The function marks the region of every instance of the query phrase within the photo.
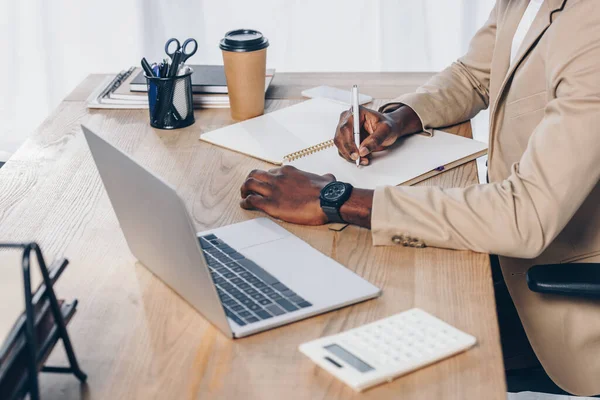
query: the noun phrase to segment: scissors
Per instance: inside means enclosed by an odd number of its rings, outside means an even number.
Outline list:
[[[183,45],[180,44],[179,40],[175,38],[171,38],[166,42],[165,47],[165,53],[172,59],[171,67],[168,72],[168,76],[175,76],[177,73],[181,64],[185,63],[187,59],[194,55],[197,51],[198,45],[196,39],[190,38],[184,41]],[[170,46],[175,42],[176,46],[173,51],[169,51],[174,46]],[[189,50],[191,43],[193,45],[193,49]]]

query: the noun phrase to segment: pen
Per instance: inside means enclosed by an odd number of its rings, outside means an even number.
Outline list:
[[[354,139],[357,150],[356,166],[359,167],[360,163],[360,155],[358,152],[360,148],[360,124],[359,101],[359,97],[358,86],[354,85],[352,88],[352,101],[353,123],[353,127]]]
[[[164,58],[161,67],[161,77],[165,77],[167,76],[167,72],[169,65],[168,60]]]
[[[155,77],[154,73],[151,66],[145,58],[142,58],[141,63],[141,64],[147,76],[151,77]]]
[[[167,77],[173,77],[177,76],[178,70],[179,70],[182,54],[180,51],[176,51],[172,59],[172,62],[167,73]]]

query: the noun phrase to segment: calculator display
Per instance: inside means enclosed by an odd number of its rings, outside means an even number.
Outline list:
[[[346,350],[340,346],[336,344],[332,344],[324,347],[328,351],[338,357],[357,370],[362,373],[364,373],[375,369],[369,365]]]

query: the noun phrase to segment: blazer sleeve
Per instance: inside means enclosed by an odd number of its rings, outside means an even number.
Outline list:
[[[383,112],[389,107],[401,105],[406,105],[413,109],[420,118],[425,131],[431,135],[434,128],[453,125],[470,119],[483,109],[487,108],[489,104],[489,91],[491,63],[496,39],[496,17],[498,5],[496,3],[486,23],[476,34],[470,43],[469,49],[466,55],[438,74],[434,76],[414,93],[403,95],[380,107],[379,111]]]
[[[544,117],[534,131],[519,162],[514,164],[509,177],[499,182],[462,188],[445,189],[434,187],[384,187],[376,189],[372,213],[372,232],[374,245],[393,244],[392,237],[400,235],[418,238],[429,246],[458,249],[465,249],[519,258],[534,258],[541,254],[562,230],[600,181],[600,2],[579,2],[556,22],[543,50],[547,55],[545,72],[550,100],[544,110]]]

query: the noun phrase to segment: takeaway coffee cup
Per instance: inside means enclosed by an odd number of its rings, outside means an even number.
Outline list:
[[[220,42],[220,47],[222,51],[225,72],[229,95],[232,119],[239,121],[262,115],[264,110],[266,63],[266,53],[269,42],[260,32],[248,29],[240,29],[227,32]]]

